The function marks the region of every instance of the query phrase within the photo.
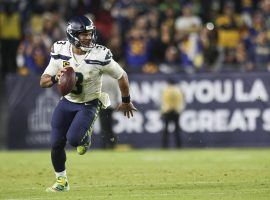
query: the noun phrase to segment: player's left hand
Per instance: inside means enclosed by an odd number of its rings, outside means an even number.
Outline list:
[[[132,102],[128,103],[122,103],[118,106],[117,110],[121,111],[125,114],[124,115],[128,117],[128,118],[133,117],[133,111],[137,111],[137,110],[134,106]]]

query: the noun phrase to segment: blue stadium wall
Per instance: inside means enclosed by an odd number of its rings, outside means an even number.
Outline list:
[[[135,148],[159,148],[161,145],[161,136],[163,128],[160,113],[160,100],[161,93],[169,78],[175,80],[185,95],[185,108],[179,120],[179,124],[182,130],[181,135],[183,147],[259,147],[270,146],[270,104],[269,100],[270,90],[270,79],[268,73],[225,73],[221,74],[167,75],[129,75],[132,100],[139,110],[132,119],[126,119],[122,113],[115,112],[113,116],[114,122],[114,130],[119,144],[128,144]],[[60,97],[55,87],[48,89],[41,89],[39,86],[39,77],[22,77],[15,75],[9,75],[6,80],[9,116],[8,123],[8,148],[13,149],[25,149],[48,148],[50,139],[50,122],[52,112]],[[93,137],[93,148],[99,148],[101,143],[99,122],[97,120]],[[173,136],[170,137],[170,146],[174,146]],[[169,129],[174,130],[173,125]]]

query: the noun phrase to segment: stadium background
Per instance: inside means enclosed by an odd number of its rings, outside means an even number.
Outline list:
[[[185,93],[186,101],[186,109],[182,114],[179,122],[183,130],[183,147],[270,146],[269,96],[270,88],[268,75],[270,67],[270,4],[269,0],[239,0],[235,1],[209,0],[199,1],[169,0],[165,1],[155,0],[144,1],[140,0],[112,0],[108,1],[96,0],[67,0],[55,1],[33,0],[7,1],[1,0],[0,9],[0,45],[1,53],[0,72],[1,78],[0,111],[0,148],[39,148],[48,147],[49,125],[49,117],[57,99],[58,95],[55,89],[41,90],[38,83],[38,78],[48,63],[50,48],[54,41],[65,39],[65,23],[73,15],[83,14],[91,17],[96,25],[100,43],[110,48],[116,61],[120,63],[129,74],[133,100],[140,110],[131,121],[127,121],[116,112],[114,116],[115,122],[114,128],[120,144],[129,144],[135,147],[160,147],[162,126],[160,119],[160,93],[168,78],[175,80]],[[98,147],[99,137],[96,133],[94,146]]]
[[[269,71],[270,47],[269,43],[270,11],[270,0],[236,0],[232,1],[214,0],[147,0],[0,0],[0,174],[0,199],[7,200],[68,199],[163,200],[207,200],[211,199],[234,200],[270,200],[270,178],[269,139],[270,119],[269,101],[270,87]],[[73,148],[67,151],[67,168],[71,191],[67,193],[49,194],[44,191],[54,181],[48,145],[51,112],[59,98],[56,88],[43,90],[39,86],[39,77],[49,59],[50,47],[54,41],[64,38],[65,23],[72,15],[85,14],[91,16],[97,26],[99,37],[99,43],[104,44],[112,50],[114,57],[125,69],[129,74],[133,102],[140,109],[132,120],[125,119],[120,112],[114,115],[115,124],[114,128],[120,144],[128,144],[137,148],[120,148],[110,151],[96,149],[83,156],[78,156]],[[180,149],[160,150],[162,125],[160,118],[160,92],[167,83],[168,78],[176,81],[185,94],[186,106],[179,121],[182,128],[183,147],[189,147]],[[99,147],[98,122],[94,139],[94,147]]]

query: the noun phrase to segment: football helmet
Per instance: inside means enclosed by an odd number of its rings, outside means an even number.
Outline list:
[[[95,46],[97,37],[96,34],[96,29],[93,22],[88,18],[84,16],[78,16],[74,17],[68,22],[66,31],[69,42],[76,47],[82,49],[80,50],[86,51],[86,52],[90,50]],[[86,32],[89,31],[91,32],[91,41],[87,44],[79,40],[78,35],[81,33]]]

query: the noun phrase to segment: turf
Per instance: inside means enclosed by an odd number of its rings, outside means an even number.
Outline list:
[[[270,149],[185,149],[187,150],[172,151],[147,150],[122,152],[112,151],[92,151],[83,156],[78,156],[74,151],[69,151],[67,154],[68,159],[67,166],[71,191],[64,193],[45,193],[46,187],[52,185],[54,181],[54,176],[50,161],[50,155],[49,151],[0,151],[0,199],[20,200],[25,199],[31,200],[52,199],[79,199],[83,200],[87,199],[98,200],[110,199],[121,200],[140,200],[144,199],[149,200],[169,200],[204,199],[253,200],[270,199]]]

